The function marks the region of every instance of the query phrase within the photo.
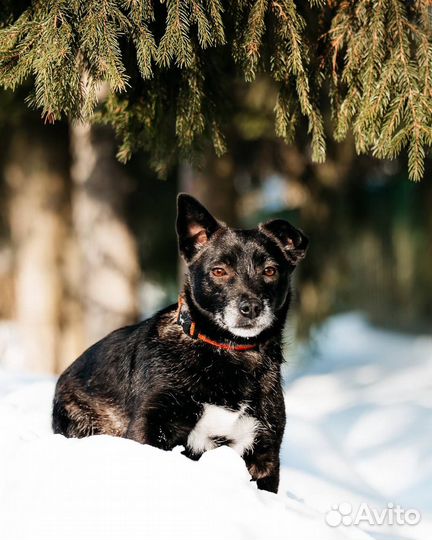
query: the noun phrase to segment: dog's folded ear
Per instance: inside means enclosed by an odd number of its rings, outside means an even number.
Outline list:
[[[176,226],[179,244],[179,250],[187,263],[196,253],[222,225],[210,214],[206,208],[193,197],[182,192],[177,199],[177,219]]]
[[[294,265],[296,265],[305,257],[309,241],[302,231],[298,229],[285,220],[280,219],[276,219],[260,225],[259,229],[266,234],[274,239],[282,249],[290,262]]]

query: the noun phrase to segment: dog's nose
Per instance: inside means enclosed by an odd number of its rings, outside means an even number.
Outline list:
[[[248,299],[250,300],[244,300],[240,302],[239,306],[239,310],[242,315],[248,318],[253,319],[259,316],[262,310],[262,306],[260,301],[256,300]]]

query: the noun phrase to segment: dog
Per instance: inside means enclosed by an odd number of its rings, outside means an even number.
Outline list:
[[[178,304],[169,306],[143,322],[116,330],[92,346],[64,371],[57,382],[53,406],[53,431],[68,437],[84,437],[101,434],[123,437],[166,450],[182,444],[186,456],[196,460],[206,451],[222,445],[230,446],[243,457],[252,478],[260,489],[277,492],[279,481],[279,452],[285,425],[285,409],[281,382],[282,334],[292,296],[290,278],[297,265],[305,256],[308,240],[304,234],[285,220],[275,219],[250,230],[233,229],[218,221],[192,196],[180,193],[177,204],[177,230],[179,250],[187,266],[186,279]]]

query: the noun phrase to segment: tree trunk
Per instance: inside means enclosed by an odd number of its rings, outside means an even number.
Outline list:
[[[139,273],[138,253],[135,240],[126,222],[124,212],[125,202],[129,189],[129,182],[114,156],[114,140],[111,132],[105,128],[84,123],[76,123],[71,126],[72,169],[71,174],[74,188],[72,201],[73,211],[72,218],[77,244],[77,256],[80,262],[79,274],[80,278],[76,286],[76,295],[80,298],[84,340],[86,346],[90,345],[118,327],[132,323],[138,319],[138,296],[137,292]]]
[[[34,132],[28,126],[13,132],[10,144],[9,157],[5,167],[5,178],[9,192],[9,224],[14,256],[14,293],[15,315],[23,340],[25,368],[36,371],[53,372],[57,369],[61,338],[61,308],[63,292],[62,271],[62,250],[67,232],[66,220],[67,212],[67,163],[65,162],[64,139],[54,127],[47,136],[48,140],[42,137],[40,131]]]

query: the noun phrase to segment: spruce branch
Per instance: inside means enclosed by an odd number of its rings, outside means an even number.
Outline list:
[[[335,138],[342,141],[351,130],[358,153],[370,153],[381,158],[392,158],[407,149],[410,178],[417,180],[423,175],[424,158],[432,142],[432,41],[430,0],[374,0],[311,0],[304,2],[293,0],[235,0],[225,3],[220,0],[161,0],[157,5],[151,0],[28,0],[28,6],[17,17],[9,2],[2,5],[0,12],[0,86],[13,89],[26,82],[33,86],[28,102],[40,110],[47,121],[54,121],[63,115],[108,123],[114,127],[121,141],[119,156],[125,160],[139,147],[151,152],[154,166],[162,171],[180,155],[198,154],[209,140],[219,154],[225,147],[222,126],[227,107],[226,81],[234,88],[240,74],[246,84],[253,84],[258,75],[270,77],[279,93],[274,106],[275,133],[287,142],[292,142],[305,116],[310,134],[313,160],[321,161],[326,157],[323,115],[327,101],[331,103]],[[106,88],[106,102],[99,103],[100,86]]]
[[[376,156],[382,158],[393,158],[406,147],[408,151],[408,170],[411,179],[418,180],[423,176],[426,147],[431,146],[430,131],[431,117],[431,76],[432,56],[429,8],[425,8],[428,0],[419,0],[409,9],[402,0],[360,0],[355,3],[341,0],[329,31],[334,94],[343,96],[341,100],[335,100],[336,107],[333,113],[336,120],[335,137],[339,140],[344,139],[349,129],[353,132],[357,153],[364,153],[370,151]]]
[[[245,80],[250,82],[255,79],[258,62],[261,56],[261,51],[262,41],[265,30],[265,17],[268,6],[268,0],[255,0],[250,11],[248,16],[244,41],[243,46],[244,51],[243,55],[244,63],[244,70]]]
[[[312,137],[312,159],[317,162],[324,162],[326,149],[323,122],[321,114],[314,101],[310,86],[310,76],[308,72],[310,61],[308,48],[302,36],[305,26],[305,22],[299,13],[293,0],[273,0],[272,5],[272,10],[274,17],[275,36],[278,44],[274,51],[271,61],[271,71],[275,79],[281,82],[282,91],[279,95],[276,107],[277,127],[279,133],[287,133],[289,142],[292,133],[293,125],[298,116],[288,115],[284,112],[290,110],[290,105],[281,108],[280,100],[289,94],[290,81],[294,80],[296,93],[301,113],[308,118],[309,124],[308,130]]]
[[[192,46],[189,34],[190,22],[188,15],[188,9],[185,2],[181,0],[166,0],[167,9],[166,30],[159,44],[157,61],[160,66],[168,67],[174,59],[177,66],[186,68],[191,66],[192,58]]]

